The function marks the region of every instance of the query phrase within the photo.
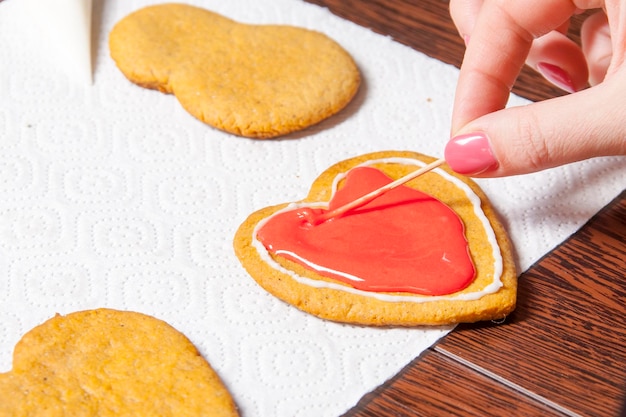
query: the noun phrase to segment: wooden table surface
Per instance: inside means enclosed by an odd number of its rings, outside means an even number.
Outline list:
[[[366,394],[356,406],[344,415],[349,417],[424,416],[626,416],[626,277],[626,192],[625,190],[576,233],[540,260],[520,276],[517,310],[502,324],[484,323],[460,326],[409,364],[396,376],[371,393]],[[447,63],[459,66],[465,49],[449,17],[447,0],[307,0],[326,7],[336,14],[383,34]],[[525,69],[514,89],[515,93],[532,100],[542,100],[562,94],[530,69]],[[574,22],[570,31],[572,38],[578,40],[579,22]]]

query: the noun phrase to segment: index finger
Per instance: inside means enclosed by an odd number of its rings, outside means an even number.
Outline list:
[[[452,121],[452,130],[453,134],[474,119],[505,107],[511,90],[525,62],[534,39],[560,27],[578,10],[571,0],[532,0],[522,1],[488,0],[483,3],[470,38],[460,72],[455,97]]]

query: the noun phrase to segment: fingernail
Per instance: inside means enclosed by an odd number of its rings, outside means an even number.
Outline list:
[[[456,172],[465,175],[476,175],[496,168],[498,163],[493,154],[487,136],[483,133],[472,133],[457,136],[451,139],[446,146],[444,153],[445,159],[449,166]]]
[[[570,93],[574,93],[576,90],[569,74],[561,68],[555,65],[549,63],[541,62],[537,64],[538,71],[549,81],[558,87]]]

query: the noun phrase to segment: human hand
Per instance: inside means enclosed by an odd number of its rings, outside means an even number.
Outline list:
[[[537,0],[515,1],[483,0],[450,0],[450,12],[459,32],[466,42],[467,49],[459,75],[452,120],[452,138],[445,148],[445,159],[453,170],[470,176],[493,177],[529,173],[597,156],[626,154],[626,0]],[[519,107],[505,108],[512,86],[525,63],[539,70],[547,79],[572,94]],[[581,10],[604,8],[586,19],[581,29],[582,49],[564,35],[570,18]],[[585,89],[588,82],[593,87]]]

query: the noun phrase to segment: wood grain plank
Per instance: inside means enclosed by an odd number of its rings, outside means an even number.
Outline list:
[[[463,58],[465,46],[449,15],[449,2],[445,0],[306,0],[307,2],[327,7],[332,13],[379,33],[390,36],[395,40],[430,56],[452,65],[459,67]],[[533,101],[538,101],[563,95],[563,91],[553,86],[535,71],[525,66],[513,89],[514,93]],[[579,41],[579,28],[583,16],[579,16],[572,20],[569,35],[574,41]]]
[[[476,368],[498,375],[505,380],[541,397],[555,402],[576,414],[609,416],[617,415],[625,399],[626,389],[626,243],[626,190],[574,235],[533,266],[520,277],[519,301],[517,309],[504,325],[482,324],[460,326],[437,345],[437,350],[463,360]]]
[[[427,350],[393,380],[364,397],[355,407],[347,412],[343,417],[418,416],[457,416],[470,417],[531,416],[562,417],[564,414],[516,391],[445,356],[432,350]],[[414,388],[419,386],[419,393]]]

